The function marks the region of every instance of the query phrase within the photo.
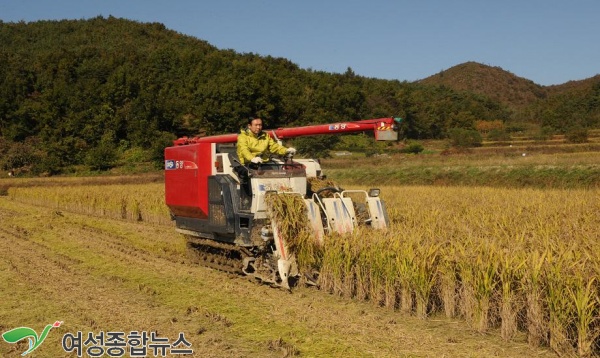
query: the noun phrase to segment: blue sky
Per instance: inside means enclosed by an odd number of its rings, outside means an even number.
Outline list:
[[[5,22],[63,19],[85,19],[97,16],[112,16],[144,22],[161,22],[168,28],[206,41],[218,48],[286,58],[306,69],[342,73],[349,67],[359,76],[412,81],[424,78],[463,62],[472,61],[499,67],[542,85],[558,84],[588,78],[600,73],[600,0],[412,0],[319,0],[74,0],[0,0],[0,19]]]

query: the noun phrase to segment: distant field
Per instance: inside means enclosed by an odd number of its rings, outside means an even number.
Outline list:
[[[490,142],[481,147],[459,150],[445,147],[444,141],[424,141],[425,152],[418,154],[386,154],[370,157],[358,154],[321,159],[322,166],[329,177],[344,183],[372,185],[418,185],[471,186],[553,188],[600,188],[600,137],[593,133],[588,143],[576,144],[566,143],[562,137],[551,141],[538,142],[525,138],[504,143]]]

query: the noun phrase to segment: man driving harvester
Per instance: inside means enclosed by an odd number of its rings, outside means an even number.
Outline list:
[[[245,166],[251,164],[260,164],[268,160],[270,154],[275,154],[280,155],[289,154],[293,155],[296,153],[296,149],[292,148],[287,148],[279,144],[266,133],[262,131],[262,119],[249,117],[247,127],[248,128],[242,129],[237,139],[237,154],[241,164]]]
[[[237,138],[237,155],[241,165],[235,168],[241,183],[241,187],[243,191],[242,208],[247,209],[252,196],[249,178],[248,167],[255,169],[262,163],[268,161],[271,154],[283,155],[288,154],[294,155],[297,152],[295,148],[287,148],[276,141],[265,132],[262,131],[262,119],[249,117],[247,124],[247,128],[243,129]]]

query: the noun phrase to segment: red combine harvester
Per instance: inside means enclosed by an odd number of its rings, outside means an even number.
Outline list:
[[[185,137],[175,140],[173,146],[165,149],[165,190],[166,202],[178,231],[187,237],[188,251],[198,263],[221,270],[252,276],[271,284],[289,288],[288,278],[297,278],[299,274],[294,256],[290,254],[284,241],[278,234],[277,225],[270,216],[265,203],[265,194],[271,192],[286,195],[301,195],[306,205],[306,214],[313,229],[315,240],[322,242],[325,234],[334,232],[343,233],[351,232],[358,225],[363,225],[376,229],[385,229],[388,225],[387,213],[384,204],[380,199],[378,189],[364,190],[340,190],[329,186],[313,193],[308,182],[309,177],[322,177],[320,163],[312,159],[292,159],[289,155],[282,159],[273,159],[257,168],[247,167],[249,183],[243,183],[236,167],[241,166],[236,153],[237,134],[189,138]],[[303,136],[374,131],[376,140],[394,141],[398,139],[398,128],[399,118],[381,118],[357,121],[270,130],[265,131],[275,139],[279,140]],[[327,196],[323,195],[323,190],[331,192]]]

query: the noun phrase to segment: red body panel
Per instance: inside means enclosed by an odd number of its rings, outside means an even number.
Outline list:
[[[189,145],[169,147],[165,149],[165,195],[166,203],[174,215],[204,219],[208,218],[208,176],[212,175],[212,171],[214,163],[213,152],[214,154],[214,144],[210,143],[198,143]]]

